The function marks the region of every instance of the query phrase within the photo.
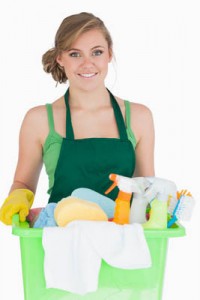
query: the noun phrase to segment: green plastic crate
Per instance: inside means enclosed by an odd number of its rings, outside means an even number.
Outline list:
[[[28,228],[28,223],[20,223],[19,220],[18,215],[14,215],[13,222],[12,234],[19,236],[20,242],[24,290],[24,300],[95,300],[161,300],[163,287],[166,260],[168,239],[174,237],[180,237],[185,235],[185,231],[184,227],[180,225],[176,225],[172,228],[163,230],[156,229],[158,230],[145,229],[145,235],[150,251],[152,259],[152,267],[147,269],[127,270],[116,268],[109,265],[103,260],[99,276],[99,280],[98,291],[81,296],[61,290],[49,288],[51,289],[46,288],[43,267],[44,257],[44,253],[42,245],[42,229]]]

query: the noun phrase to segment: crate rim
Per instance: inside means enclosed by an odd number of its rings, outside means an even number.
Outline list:
[[[42,228],[29,228],[29,224],[26,222],[20,222],[19,219],[19,214],[18,216],[17,214],[13,216],[12,223],[12,234],[20,237],[33,238],[42,238],[43,230]],[[161,238],[182,237],[186,235],[186,231],[184,227],[181,224],[177,223],[171,228],[161,229],[145,229],[144,232],[146,238]]]

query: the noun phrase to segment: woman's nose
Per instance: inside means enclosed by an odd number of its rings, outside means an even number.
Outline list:
[[[91,56],[84,56],[83,59],[82,64],[85,66],[93,64],[93,57]]]

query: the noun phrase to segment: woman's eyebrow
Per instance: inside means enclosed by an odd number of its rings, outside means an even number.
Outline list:
[[[83,51],[81,49],[75,48],[71,48],[67,50],[68,52],[71,51]],[[99,45],[95,46],[90,49],[93,50],[97,48],[103,48],[103,49],[106,47]]]
[[[71,51],[82,51],[80,49],[72,48],[71,48],[67,50],[68,52]]]
[[[99,46],[94,46],[92,49],[92,50],[98,48],[106,48],[104,46],[98,45]]]

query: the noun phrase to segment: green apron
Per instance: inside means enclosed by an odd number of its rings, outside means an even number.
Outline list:
[[[54,181],[54,185],[48,202],[57,202],[66,197],[71,195],[74,190],[78,188],[89,188],[104,195],[105,191],[109,188],[112,183],[109,178],[110,173],[114,173],[132,178],[135,167],[135,152],[132,143],[128,138],[124,121],[120,108],[116,100],[109,90],[111,103],[113,108],[119,134],[119,138],[94,138],[74,139],[74,137],[69,104],[69,88],[65,94],[66,114],[66,138],[63,139],[59,157],[55,172]],[[108,196],[112,199],[115,200],[119,190],[118,190],[117,186]]]

